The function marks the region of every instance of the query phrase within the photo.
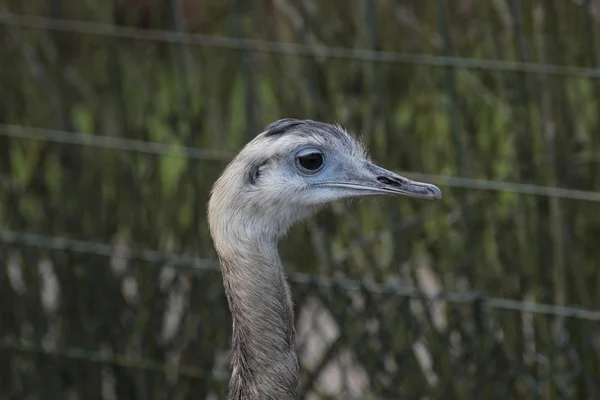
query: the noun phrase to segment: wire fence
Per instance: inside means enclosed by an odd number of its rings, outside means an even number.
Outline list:
[[[197,160],[226,162],[231,160],[235,154],[211,149],[200,149],[177,145],[172,145],[161,143],[82,133],[43,129],[21,126],[0,124],[0,135],[12,137],[47,141],[64,144],[71,144],[96,147],[115,150],[130,151],[156,155],[184,157]],[[471,189],[507,192],[528,195],[534,195],[596,202],[600,201],[600,192],[519,183],[467,178],[458,176],[445,176],[408,171],[398,171],[398,173],[417,179],[428,180],[444,186]]]
[[[443,186],[444,205],[425,209],[418,205],[337,206],[288,240],[294,249],[283,250],[295,301],[303,399],[530,398],[600,398],[600,301],[597,241],[600,176],[597,107],[598,83],[596,2],[461,2],[454,8],[443,1],[409,2],[353,1],[365,14],[355,18],[322,4],[312,6],[286,1],[216,4],[206,9],[192,1],[98,5],[90,19],[85,9],[48,0],[45,9],[28,2],[6,6],[0,11],[1,59],[15,60],[0,73],[0,214],[0,353],[7,362],[0,366],[0,398],[225,399],[231,324],[218,267],[206,227],[205,206],[211,183],[235,153],[214,148],[239,148],[273,114],[338,119],[362,132],[376,159],[407,176]],[[186,32],[199,17],[198,33]],[[398,228],[398,219],[412,219],[410,224]],[[106,22],[87,21],[101,15]],[[277,13],[274,24],[263,23]],[[414,171],[443,171],[439,175]]]
[[[460,332],[464,340],[475,341],[484,332],[493,333],[493,320],[487,320],[498,311],[516,311],[525,315],[530,315],[572,318],[589,322],[591,351],[600,351],[600,312],[574,307],[560,307],[554,305],[487,297],[483,292],[446,292],[428,293],[420,288],[378,284],[365,280],[354,280],[326,277],[298,273],[294,273],[289,276],[296,294],[321,292],[336,298],[343,294],[344,298],[352,299],[356,294],[379,298],[375,305],[379,307],[389,303],[403,306],[402,298],[417,300],[428,311],[429,323],[417,319],[408,325],[420,332],[409,335],[418,343],[430,334],[428,325],[436,326],[434,314],[437,307],[453,304],[466,306],[487,317],[482,321],[479,334],[467,331]],[[66,347],[55,344],[41,344],[25,339],[17,340],[5,337],[0,343],[0,349],[27,356],[36,354],[54,361],[58,359],[119,367],[166,376],[176,376],[175,382],[188,379],[214,382],[224,388],[228,382],[224,364],[212,371],[203,370],[195,366],[178,363],[165,363],[131,354],[119,354],[110,349],[96,351],[80,347]],[[11,232],[0,232],[0,248],[15,250],[23,246],[62,252],[70,252],[111,258],[111,264],[120,259],[147,262],[149,267],[164,268],[165,265],[190,271],[194,273],[219,271],[215,260],[204,260],[188,255],[145,250],[141,251],[99,243]],[[586,373],[579,356],[569,345],[568,333],[561,329],[556,337],[558,347],[567,352],[573,367],[569,368],[574,377]],[[513,373],[531,380],[528,395],[539,394],[540,383],[544,381],[543,376],[535,375],[527,368]],[[550,360],[541,355],[532,353],[529,357],[539,357],[532,365],[542,366],[550,372],[557,368]],[[492,351],[493,349],[476,345],[464,353],[473,356],[479,351]],[[442,324],[438,329],[436,340],[442,340],[444,329],[450,329]],[[568,380],[563,383],[565,397],[570,393]],[[361,376],[355,370],[349,379],[360,380]],[[524,332],[526,341],[532,346],[535,340]],[[494,374],[488,377],[484,374],[476,374],[477,379],[491,379]],[[423,372],[429,372],[425,361],[421,361]],[[590,377],[588,383],[596,391],[594,380]],[[503,391],[510,391],[510,384],[505,382]],[[454,371],[454,377],[463,375],[458,371]],[[486,356],[478,362],[489,362]],[[318,316],[323,310],[314,313],[311,317]],[[505,341],[497,337],[497,345]],[[344,333],[345,341],[352,334]],[[555,379],[560,380],[565,378],[559,374]],[[511,357],[510,353],[504,353],[503,357]],[[425,360],[431,355],[420,355]],[[301,332],[299,342],[304,341]],[[352,325],[345,321],[344,326]]]
[[[366,280],[355,280],[297,273],[291,273],[290,278],[294,283],[308,285],[317,285],[325,288],[338,287],[350,292],[366,290],[374,294],[421,298],[426,298],[430,301],[446,300],[451,302],[462,303],[480,302],[488,307],[509,310],[546,314],[559,317],[571,317],[600,322],[600,311],[592,311],[576,307],[562,307],[549,304],[542,304],[497,298],[489,298],[480,292],[448,292],[440,291],[429,297],[423,290],[413,287],[407,287],[391,284],[385,285]],[[119,249],[108,244],[54,237],[49,237],[25,233],[0,231],[0,242],[8,244],[31,246],[55,250],[65,250],[79,253],[146,261],[147,263],[162,265],[167,264],[174,267],[198,270],[219,271],[218,260],[200,259],[191,255],[163,252],[152,250]]]
[[[409,54],[361,49],[291,43],[272,42],[260,40],[186,33],[182,32],[151,29],[142,29],[83,21],[58,19],[27,15],[19,15],[6,13],[0,14],[0,23],[15,27],[50,30],[73,33],[99,35],[117,38],[203,46],[252,52],[311,57],[345,59],[386,63],[404,63],[420,65],[488,70],[497,71],[565,75],[596,79],[600,77],[600,69],[590,68],[497,60],[486,60],[447,56],[438,56],[426,54]]]

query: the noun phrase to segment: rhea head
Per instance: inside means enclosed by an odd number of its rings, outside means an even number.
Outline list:
[[[307,120],[283,119],[271,124],[241,150],[228,166],[214,185],[209,204],[209,223],[212,237],[221,263],[225,291],[233,318],[233,329],[231,361],[232,373],[229,389],[229,399],[297,399],[298,373],[292,300],[277,250],[277,240],[293,223],[314,213],[323,205],[340,199],[373,195],[399,195],[430,200],[442,198],[440,190],[432,185],[409,180],[372,163],[361,145],[338,126]]]
[[[340,199],[375,195],[400,195],[420,199],[433,200],[442,198],[442,192],[434,185],[410,180],[383,168],[371,162],[362,144],[353,138],[340,126],[308,120],[282,119],[269,125],[240,151],[214,185],[209,205],[210,230],[217,238],[223,234],[233,235],[232,227],[239,231],[235,236],[241,240],[240,233],[259,235],[264,239],[277,239],[295,222],[311,215],[324,205]]]

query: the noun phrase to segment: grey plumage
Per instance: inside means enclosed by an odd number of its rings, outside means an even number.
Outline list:
[[[293,400],[297,398],[298,366],[295,345],[294,319],[291,295],[277,249],[278,240],[284,235],[292,224],[310,216],[327,203],[344,198],[380,194],[398,194],[425,199],[441,199],[441,192],[435,186],[406,179],[371,163],[362,145],[338,126],[307,120],[283,119],[273,123],[243,148],[227,167],[214,185],[208,207],[209,224],[212,238],[220,260],[225,290],[233,320],[233,335],[231,355],[232,374],[229,387],[229,400]]]

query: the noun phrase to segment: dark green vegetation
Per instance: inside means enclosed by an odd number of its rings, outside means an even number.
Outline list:
[[[209,188],[231,153],[276,118],[292,117],[341,122],[365,140],[378,164],[397,170],[576,189],[582,192],[528,194],[530,187],[507,185],[498,190],[482,190],[478,182],[430,178],[445,192],[441,202],[382,199],[337,205],[294,230],[281,246],[288,267],[305,275],[292,275],[299,325],[299,351],[305,355],[310,334],[327,337],[312,357],[302,356],[302,393],[321,393],[316,398],[350,398],[352,393],[370,393],[359,398],[600,399],[600,314],[526,305],[521,301],[600,309],[600,194],[600,141],[599,1],[354,0],[304,1],[137,0],[133,1],[7,0],[0,7],[0,399],[145,399],[205,399],[210,392],[222,398],[228,380],[224,359],[229,343],[230,321],[205,217]],[[332,362],[352,365],[347,377],[338,376],[345,394],[328,395],[319,376]],[[393,283],[426,291],[381,286],[368,282]],[[441,289],[440,302],[427,297]],[[182,31],[212,36],[185,36]]]

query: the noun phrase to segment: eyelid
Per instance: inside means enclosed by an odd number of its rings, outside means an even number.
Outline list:
[[[299,157],[311,154],[317,153],[323,155],[324,158],[324,152],[316,148],[308,148],[299,151],[296,153],[296,157]]]

